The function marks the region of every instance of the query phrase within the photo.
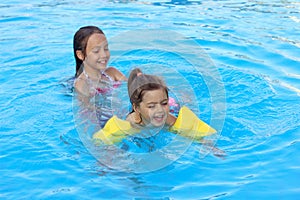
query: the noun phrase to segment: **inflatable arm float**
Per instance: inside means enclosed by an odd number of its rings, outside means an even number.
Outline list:
[[[198,118],[190,109],[185,106],[183,106],[180,110],[177,118],[174,124],[170,127],[170,131],[178,134],[182,136],[197,140],[209,135],[216,133],[216,130],[211,127],[207,124]],[[93,135],[93,139],[100,140],[105,144],[109,145],[117,143],[122,141],[126,137],[140,132],[140,130],[136,129],[131,126],[130,122],[120,119],[116,116],[114,116],[108,120],[103,129],[97,132]]]

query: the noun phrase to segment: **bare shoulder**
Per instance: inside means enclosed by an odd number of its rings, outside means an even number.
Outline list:
[[[134,121],[135,116],[134,118],[135,113],[131,113],[127,115],[126,120],[127,121],[132,122],[130,123],[135,123],[135,119]]]
[[[79,93],[79,94],[84,96],[88,95],[88,92],[86,88],[87,88],[86,83],[86,81],[80,77],[78,77],[75,82],[74,85],[74,87],[77,93]]]
[[[126,81],[127,79],[123,73],[117,69],[113,67],[108,67],[105,71],[106,73],[116,81]]]
[[[141,123],[139,115],[138,118],[136,112],[131,112],[133,113],[128,114],[126,118],[126,120],[130,122],[131,124],[135,126],[139,126],[140,122]]]
[[[169,113],[167,117],[166,124],[170,126],[173,126],[175,122],[177,119],[175,116]]]
[[[130,122],[131,126],[136,129],[141,129],[144,127],[141,125],[141,121],[137,121],[136,113],[135,112],[131,112],[133,113],[128,114],[126,118],[126,121]]]

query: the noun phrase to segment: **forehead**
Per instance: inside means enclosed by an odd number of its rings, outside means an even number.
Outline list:
[[[147,103],[153,102],[152,103],[158,102],[158,103],[166,99],[167,99],[167,95],[165,90],[163,89],[159,89],[155,90],[151,90],[145,91],[144,95],[143,96],[143,101],[141,102]]]
[[[91,35],[88,40],[87,44],[87,48],[92,48],[98,46],[106,45],[107,43],[107,41],[105,35],[99,33],[95,33]]]

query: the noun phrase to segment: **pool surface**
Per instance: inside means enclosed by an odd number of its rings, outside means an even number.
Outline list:
[[[30,1],[11,0],[0,3],[1,58],[2,62],[0,77],[0,150],[0,199],[223,199],[298,199],[300,194],[300,158],[298,154],[300,144],[300,1],[271,0],[257,1],[224,0],[220,1],[157,0],[129,1]],[[72,45],[73,35],[78,28],[87,25],[96,25],[103,29],[109,41],[112,56],[111,64],[127,75],[130,69],[137,66],[164,76],[172,92],[180,101],[193,109],[200,117],[218,130],[215,145],[226,152],[226,158],[215,157],[211,152],[203,152],[201,145],[189,142],[186,149],[178,154],[170,152],[169,156],[174,158],[171,162],[151,168],[153,164],[161,161],[149,159],[135,165],[138,159],[118,154],[108,154],[121,165],[130,163],[129,168],[117,168],[115,163],[109,167],[98,158],[85,140],[85,131],[79,128],[70,80],[76,71]],[[114,97],[117,114],[123,116],[129,104],[117,101],[127,96],[124,88]],[[154,140],[157,148],[175,137],[167,132]],[[148,152],[143,146],[132,150]]]

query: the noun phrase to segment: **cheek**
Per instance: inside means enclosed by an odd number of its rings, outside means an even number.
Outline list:
[[[85,58],[85,60],[91,60],[91,61],[95,59],[95,55],[92,53],[91,53],[87,54],[87,56]]]
[[[169,105],[166,105],[162,108],[167,112],[169,112]]]
[[[141,114],[144,118],[149,119],[151,115],[152,114],[150,110],[145,108],[146,109],[141,109],[140,112],[141,110]]]

